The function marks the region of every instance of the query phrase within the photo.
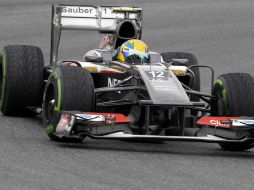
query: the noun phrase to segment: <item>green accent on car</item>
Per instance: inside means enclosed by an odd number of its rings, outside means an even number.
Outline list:
[[[1,92],[0,103],[0,107],[2,108],[4,93],[5,82],[6,72],[6,56],[3,50],[2,52],[1,50],[0,55],[0,61],[1,59],[0,63],[2,67],[2,79],[0,79],[2,84],[0,84],[1,86],[1,90],[0,94]]]
[[[60,78],[57,77],[57,75],[56,71],[52,71],[51,76],[52,77],[56,79],[57,79],[57,92],[58,90],[57,102],[54,107],[54,110],[60,110],[61,104],[61,83]]]
[[[223,86],[223,82],[219,79],[217,79],[216,81],[215,79],[214,85],[219,84],[217,85]]]
[[[55,131],[55,127],[51,124],[49,125],[44,129],[45,131],[48,135],[54,132]]]
[[[53,72],[52,70],[51,75],[52,76],[55,78],[57,78],[57,74],[54,70]]]
[[[228,104],[227,93],[226,89],[223,88],[223,82],[221,81],[223,80],[217,79],[214,83],[214,85],[219,85],[224,89],[222,90],[222,94],[224,105],[224,109],[225,115],[229,115]]]
[[[223,88],[222,93],[224,105],[224,110],[226,115],[229,115],[228,104],[227,96],[227,92],[225,88],[224,90]]]
[[[57,79],[57,85],[58,89],[57,87],[58,92],[58,96],[57,99],[58,97],[57,104],[57,106],[56,104],[54,109],[56,110],[60,110],[61,102],[61,83],[60,79]]]

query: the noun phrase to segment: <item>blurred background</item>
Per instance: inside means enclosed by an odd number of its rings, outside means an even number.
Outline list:
[[[83,144],[78,145],[53,143],[47,138],[40,118],[34,118],[4,117],[0,115],[1,126],[0,139],[0,179],[1,189],[48,189],[52,190],[65,189],[147,189],[174,189],[178,190],[187,189],[201,189],[212,190],[216,189],[231,190],[238,189],[253,190],[253,151],[239,152],[222,151],[216,144],[209,144],[182,142],[171,142],[155,144],[119,141],[97,141],[86,139]],[[151,50],[159,52],[175,51],[192,53],[197,56],[199,63],[212,66],[217,76],[223,73],[234,72],[246,72],[254,75],[254,0],[248,0],[114,0],[107,0],[79,1],[70,0],[70,2],[98,5],[133,5],[144,8],[143,25],[143,39],[148,45]],[[46,65],[49,61],[50,41],[51,13],[52,0],[0,0],[0,47],[13,44],[26,44],[38,46],[43,50]],[[63,33],[60,51],[61,58],[80,59],[87,50],[98,47],[101,35],[96,32],[76,31],[68,31]],[[210,91],[210,76],[208,72],[202,70],[201,75],[203,91]]]
[[[97,1],[70,1],[77,3],[101,5],[133,5],[142,7],[144,9],[143,24],[143,40],[147,43],[151,50],[158,52],[177,51],[190,52],[197,56],[200,64],[209,65],[213,67],[217,76],[223,73],[232,72],[246,72],[254,74],[254,10],[254,4],[253,0],[158,0],[121,0],[115,1],[103,0]],[[50,44],[51,0],[0,0],[0,43],[1,47],[11,44],[29,44],[38,46],[42,48],[45,59],[45,64],[48,64],[49,60]],[[96,32],[78,31],[63,31],[62,40],[60,46],[60,54],[61,58],[69,58],[81,59],[84,52],[92,48],[96,48],[100,42],[101,35]],[[207,91],[207,85],[209,85],[209,73],[202,71],[203,75],[203,89]]]

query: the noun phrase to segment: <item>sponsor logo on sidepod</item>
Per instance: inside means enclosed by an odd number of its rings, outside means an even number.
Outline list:
[[[119,83],[120,82],[122,81],[117,79],[112,78],[108,78],[108,87],[114,86],[115,85]]]

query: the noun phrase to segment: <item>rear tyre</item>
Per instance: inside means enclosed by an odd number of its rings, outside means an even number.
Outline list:
[[[60,138],[55,134],[55,130],[54,125],[58,122],[60,118],[54,114],[57,110],[74,111],[80,111],[85,112],[94,111],[95,94],[94,93],[94,85],[92,77],[90,73],[86,70],[78,67],[72,66],[60,66],[53,71],[50,76],[44,92],[43,107],[42,115],[44,124],[47,128],[45,130],[51,140],[56,141],[66,141]],[[83,140],[82,138],[76,140],[79,142]]]
[[[212,94],[218,97],[219,99],[212,107],[212,115],[219,116],[253,116],[254,112],[254,100],[253,96],[254,92],[254,78],[250,75],[246,73],[227,73],[229,74],[224,74],[218,77],[218,78],[215,82],[213,89]],[[253,147],[254,145],[248,144],[241,144],[221,143],[220,146],[225,150],[237,151],[241,151],[249,149]]]
[[[5,115],[11,116],[12,115],[23,115],[26,107],[40,107],[42,102],[43,97],[44,81],[44,68],[43,55],[41,51],[38,47],[23,45],[10,45],[12,46],[7,46],[2,50],[0,60],[0,104],[1,112]]]
[[[164,61],[167,62],[171,62],[173,58],[174,59],[186,59],[188,60],[187,65],[187,67],[194,65],[198,65],[197,57],[190,53],[174,52],[167,52],[165,53],[161,53],[161,55]],[[200,91],[200,76],[199,69],[197,68],[193,68],[190,70],[192,70],[195,76],[195,81],[193,85],[193,90]],[[196,96],[190,96],[191,101],[199,101],[199,98]],[[188,85],[187,83],[186,85]]]

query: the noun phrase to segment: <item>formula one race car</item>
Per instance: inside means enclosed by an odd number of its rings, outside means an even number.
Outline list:
[[[142,9],[135,7],[102,7],[74,5],[54,4],[52,15],[51,56],[49,66],[44,66],[42,51],[37,47],[22,45],[7,46],[1,51],[0,102],[3,115],[20,115],[28,113],[35,108],[42,108],[42,115],[46,133],[53,141],[63,141],[80,142],[86,137],[97,139],[137,140],[154,141],[185,141],[217,143],[225,150],[247,150],[254,146],[254,93],[254,80],[251,75],[243,73],[235,73],[223,74],[214,81],[213,69],[208,66],[198,65],[196,57],[189,53],[168,52],[159,54],[151,51],[146,51],[146,61],[138,61],[134,59],[130,62],[121,62],[116,58],[120,48],[127,40],[140,40],[142,35]],[[76,60],[58,60],[58,49],[61,31],[68,29],[89,30],[98,31],[113,36],[113,42],[110,48],[93,50],[84,55],[84,61]],[[200,66],[211,70],[212,94],[200,92]]]

